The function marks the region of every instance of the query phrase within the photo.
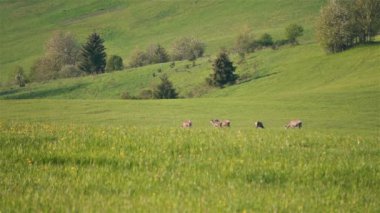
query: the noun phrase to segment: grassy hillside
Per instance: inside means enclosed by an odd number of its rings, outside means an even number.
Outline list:
[[[284,38],[284,28],[291,23],[298,23],[304,26],[306,35],[302,38],[304,43],[313,40],[313,24],[315,16],[318,12],[323,0],[308,1],[304,0],[284,1],[275,0],[227,1],[212,0],[204,1],[158,1],[140,0],[128,1],[114,0],[110,1],[88,0],[79,2],[72,0],[67,1],[55,0],[48,1],[0,1],[0,8],[1,12],[0,17],[1,28],[0,45],[0,82],[5,82],[8,78],[8,73],[17,65],[22,65],[27,71],[34,60],[43,54],[43,44],[51,36],[53,31],[58,30],[69,31],[75,34],[82,43],[93,30],[99,32],[105,40],[108,54],[119,54],[127,61],[130,54],[136,47],[144,48],[150,44],[159,42],[168,48],[174,39],[184,36],[192,35],[201,38],[207,45],[207,54],[213,55],[222,46],[229,46],[242,27],[249,25],[257,36],[265,32],[272,34],[275,38],[280,39]]]
[[[262,97],[268,98],[299,95],[321,95],[334,93],[348,96],[353,93],[357,94],[378,91],[379,75],[378,69],[380,56],[378,44],[359,47],[340,54],[332,55],[327,55],[315,44],[292,47],[286,47],[275,51],[268,49],[249,55],[244,63],[237,64],[238,59],[233,57],[239,76],[248,75],[248,81],[222,89],[215,89],[205,88],[204,94],[199,90],[205,87],[205,79],[212,71],[212,61],[214,57],[198,59],[196,67],[192,67],[190,62],[177,62],[175,68],[170,68],[169,63],[153,65],[106,74],[89,76],[81,78],[62,79],[43,83],[33,83],[24,88],[4,88],[0,95],[0,99],[51,98],[98,99],[120,99],[122,93],[127,91],[133,95],[138,95],[142,89],[151,89],[160,82],[159,76],[166,73],[182,97],[188,97],[192,95],[202,95],[208,97]]]

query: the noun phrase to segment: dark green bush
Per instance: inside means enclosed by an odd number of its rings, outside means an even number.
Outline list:
[[[274,45],[272,44],[274,43],[271,35],[267,33],[264,33],[259,39],[257,42],[260,46],[267,47]]]
[[[123,60],[120,56],[116,55],[111,55],[108,59],[107,61],[106,70],[108,72],[116,71],[121,70],[123,70],[124,69]]]

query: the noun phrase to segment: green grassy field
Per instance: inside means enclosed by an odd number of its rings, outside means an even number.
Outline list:
[[[118,212],[122,211],[135,212],[380,212],[380,83],[380,38],[373,44],[354,48],[342,53],[331,55],[324,53],[314,39],[314,22],[324,0],[305,0],[283,1],[274,0],[228,1],[213,0],[201,1],[101,1],[97,0],[75,1],[4,1],[0,2],[0,20],[1,26],[0,49],[0,212]],[[98,75],[28,84],[24,89],[5,84],[14,66],[22,65],[27,71],[34,60],[43,54],[43,44],[55,30],[72,31],[82,43],[93,30],[99,32],[106,40],[107,54],[119,54],[127,61],[130,54],[136,47],[142,48],[158,42],[168,47],[174,39],[187,35],[197,36],[207,44],[206,57],[197,60],[195,67],[187,67],[191,62],[176,62],[174,69],[165,63]],[[249,26],[257,36],[267,31],[277,39],[284,39],[284,29],[290,22],[304,25],[305,33],[298,46],[284,46],[277,50],[265,49],[246,56],[246,61],[238,64],[238,56],[231,54],[239,75],[248,77],[235,85],[220,89],[205,87],[205,78],[211,73],[211,63],[220,47],[230,48],[240,29]],[[150,89],[159,82],[158,76],[167,73],[182,98],[174,100],[121,100],[121,94],[126,92],[136,96],[144,89]],[[232,128],[214,129],[208,122],[215,118],[232,120]],[[284,125],[291,119],[300,118],[304,124],[302,129],[285,130]],[[252,126],[255,120],[262,120],[266,128],[259,131]],[[180,128],[182,121],[190,119],[194,122],[191,129]]]
[[[117,211],[192,212],[196,211],[219,212],[271,211],[310,212],[340,211],[377,212],[380,207],[378,200],[380,183],[380,150],[378,137],[337,136],[333,134],[314,133],[307,130],[295,131],[216,129],[208,128],[188,129],[157,127],[142,128],[118,126],[106,127],[96,127],[86,125],[38,124],[34,123],[1,123],[0,133],[1,197],[0,202],[2,211]]]

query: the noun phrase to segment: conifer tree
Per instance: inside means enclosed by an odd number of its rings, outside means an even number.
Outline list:
[[[153,93],[153,96],[157,99],[174,99],[178,97],[178,94],[173,86],[172,82],[170,82],[167,76],[168,75],[163,75],[161,78],[160,76],[161,82],[155,89]]]
[[[233,62],[231,62],[229,58],[227,53],[224,51],[222,51],[214,62],[212,66],[213,66],[213,72],[207,80],[208,83],[213,86],[222,87],[226,84],[234,84],[238,77],[239,76],[234,73],[236,69],[237,68],[233,66]]]
[[[89,74],[98,73],[104,73],[106,65],[106,55],[105,48],[103,44],[104,40],[96,33],[94,33],[89,36],[86,44],[82,46],[81,53],[81,60],[79,66],[80,69]]]

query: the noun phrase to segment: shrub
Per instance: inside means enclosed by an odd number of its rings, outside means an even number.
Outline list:
[[[137,67],[144,66],[148,64],[149,64],[149,60],[147,54],[140,50],[136,49],[132,54],[129,63],[130,67]]]
[[[123,60],[120,56],[116,55],[112,55],[108,58],[106,68],[107,73],[108,72],[116,71],[118,70],[122,70],[124,69]]]
[[[269,47],[267,46],[272,46],[273,44],[274,43],[271,35],[267,33],[264,33],[259,39],[257,42],[260,46]]]
[[[169,60],[169,56],[164,48],[159,44],[151,44],[147,49],[146,53],[148,60],[150,64],[161,63],[168,62]]]
[[[53,58],[58,67],[59,65],[59,69],[63,67],[61,66],[68,65],[75,65],[78,59],[80,49],[79,45],[74,36],[70,32],[66,32],[59,31],[55,32],[54,32],[53,36],[45,43],[45,57]]]
[[[153,91],[150,89],[146,89],[142,90],[139,94],[138,98],[141,99],[153,99]]]
[[[254,38],[253,34],[251,33],[249,28],[247,28],[244,30],[237,36],[234,47],[235,52],[237,52],[243,59],[245,55],[245,54],[253,52],[257,47],[257,43]]]
[[[20,87],[24,87],[26,85],[27,79],[25,77],[24,71],[22,67],[20,66],[16,66],[16,68],[15,68],[13,76],[14,76],[14,83]]]
[[[52,37],[45,43],[45,52],[44,56],[35,61],[31,68],[30,79],[36,81],[41,81],[53,79],[60,77],[59,71],[66,65],[75,65],[78,59],[79,50],[79,46],[73,35],[70,33],[66,33],[58,31],[54,33]]]
[[[204,53],[205,49],[205,44],[201,41],[195,38],[191,37],[184,37],[174,42],[172,46],[172,59],[175,60],[188,60],[193,61],[200,57],[202,57]]]
[[[59,77],[62,78],[66,78],[77,77],[84,76],[86,73],[81,70],[77,67],[73,65],[66,65],[62,67],[62,68],[59,72]]]
[[[291,44],[296,44],[298,43],[297,38],[303,35],[303,32],[304,30],[302,26],[295,24],[290,24],[286,29],[286,36],[288,40]]]
[[[49,57],[44,57],[37,59],[34,63],[31,68],[30,75],[30,79],[33,81],[43,81],[47,80],[56,79],[58,76],[58,71],[59,71],[61,67],[59,64],[55,63],[54,59]]]
[[[121,99],[136,99],[136,97],[131,95],[130,94],[128,91],[126,91],[121,94]]]

